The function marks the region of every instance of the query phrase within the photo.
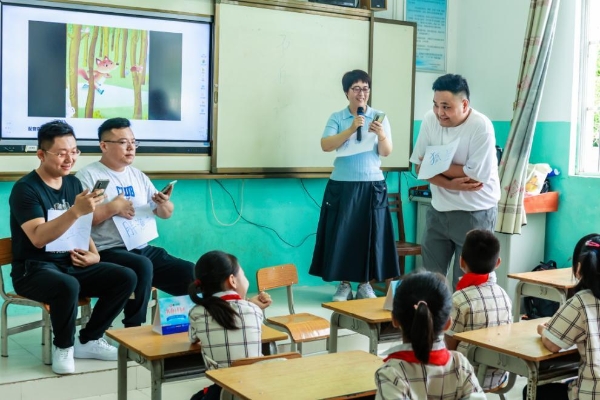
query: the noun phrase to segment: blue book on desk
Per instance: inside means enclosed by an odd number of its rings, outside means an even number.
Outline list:
[[[158,300],[153,326],[153,331],[164,335],[188,331],[189,325],[189,319],[188,314],[190,310],[194,305],[189,296],[178,296],[174,297],[162,298]]]

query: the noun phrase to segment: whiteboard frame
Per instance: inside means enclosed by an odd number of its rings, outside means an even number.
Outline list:
[[[213,70],[213,98],[212,116],[213,126],[212,139],[211,172],[215,174],[271,174],[276,175],[282,173],[328,173],[332,171],[332,166],[322,167],[237,167],[223,166],[219,164],[219,81],[221,73],[219,66],[221,47],[221,4],[261,8],[350,19],[356,19],[369,22],[368,53],[368,65],[367,69],[372,77],[373,49],[374,45],[373,40],[375,23],[391,23],[414,28],[412,46],[413,61],[415,60],[416,42],[416,24],[408,22],[375,18],[372,11],[296,1],[285,1],[274,0],[270,1],[248,0],[239,1],[225,0],[217,0],[215,7],[215,28],[213,36],[214,61]],[[409,127],[396,127],[409,130],[409,152],[412,151],[414,121],[413,117],[414,113],[415,67],[413,62],[411,74],[411,84]],[[385,158],[382,158],[382,170],[389,171],[404,171],[409,169],[410,164],[407,160],[399,166],[384,166]]]

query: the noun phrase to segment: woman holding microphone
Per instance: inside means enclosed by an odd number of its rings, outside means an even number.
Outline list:
[[[321,139],[321,147],[325,152],[336,151],[333,171],[327,184],[322,205],[312,262],[309,273],[321,277],[326,281],[341,281],[332,300],[341,301],[354,299],[350,282],[359,282],[355,299],[376,297],[369,283],[372,279],[379,281],[398,276],[399,270],[393,228],[387,200],[387,186],[381,170],[380,156],[388,156],[393,150],[390,124],[385,114],[366,105],[370,94],[371,79],[367,73],[361,70],[354,70],[345,73],[342,79],[343,90],[349,102],[348,106],[330,116]]]

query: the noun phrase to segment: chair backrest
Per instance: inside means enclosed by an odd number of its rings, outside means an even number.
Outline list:
[[[239,359],[232,362],[231,367],[235,367],[240,366],[253,364],[259,362],[270,361],[268,360],[291,359],[300,358],[303,356],[297,352],[286,352],[282,353],[264,356],[256,357],[252,357]]]
[[[12,242],[11,238],[2,238],[0,241],[0,296],[6,300],[7,296],[5,290],[3,277],[2,272],[3,267],[11,264],[13,258],[12,255]]]
[[[298,277],[297,270],[294,264],[283,264],[278,266],[266,267],[258,270],[256,274],[256,278],[258,290],[262,291],[279,288],[286,287],[289,312],[291,314],[295,314],[293,296],[292,285],[298,283]],[[262,312],[266,315],[265,311]]]
[[[256,276],[258,288],[261,291],[277,288],[290,286],[298,283],[298,277],[297,270],[294,264],[285,264],[276,266],[263,268],[258,270]]]
[[[402,208],[402,203],[401,198],[399,193],[388,193],[388,201],[390,213],[397,213],[397,219],[399,242],[406,242],[406,239],[404,226]]]

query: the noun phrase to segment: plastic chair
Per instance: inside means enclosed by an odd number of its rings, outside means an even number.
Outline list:
[[[407,242],[406,239],[405,232],[402,209],[402,201],[399,193],[388,193],[388,201],[390,213],[396,213],[398,230],[398,241],[396,241],[396,247],[399,259],[399,266],[400,276],[405,275],[405,257],[410,256],[421,255],[421,245],[416,243]],[[389,283],[394,279],[392,278],[386,280],[385,285],[377,283],[372,283],[372,286],[379,291],[387,292],[389,285]]]
[[[52,328],[50,320],[50,306],[47,304],[28,299],[13,292],[6,292],[2,273],[4,269],[8,270],[12,261],[12,243],[11,238],[2,238],[0,241],[0,295],[4,301],[2,305],[0,318],[1,354],[4,357],[8,357],[8,336],[42,327],[42,359],[45,365],[52,365]],[[39,307],[42,311],[42,320],[35,321],[8,328],[8,315],[7,310],[10,305],[17,305],[35,307]],[[91,302],[89,298],[83,298],[78,301],[81,308],[81,317],[76,320],[76,324],[84,327],[91,315]]]
[[[290,337],[291,343],[291,350],[296,352],[296,347],[301,354],[302,352],[302,343],[329,338],[330,328],[329,322],[325,319],[309,313],[296,313],[294,309],[293,293],[292,286],[298,283],[298,275],[295,265],[291,264],[286,264],[259,269],[256,274],[257,284],[259,291],[265,291],[278,288],[286,287],[289,315],[273,317],[267,317],[265,324],[277,330],[287,333]]]

